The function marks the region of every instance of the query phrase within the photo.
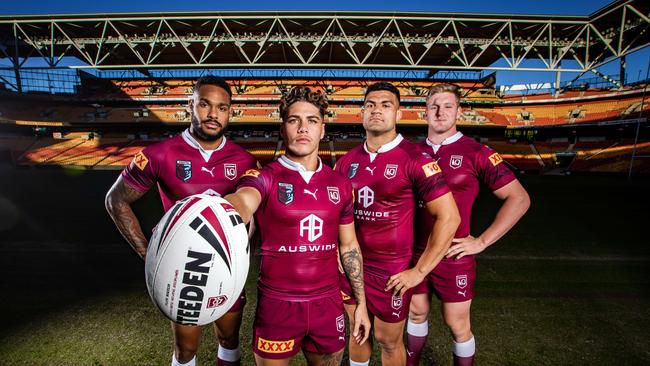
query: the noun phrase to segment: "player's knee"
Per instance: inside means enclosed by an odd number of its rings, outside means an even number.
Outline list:
[[[174,351],[176,359],[181,363],[186,363],[190,361],[195,355],[198,347],[192,347],[182,346],[177,343],[175,347],[175,351]]]
[[[374,334],[377,342],[382,351],[388,353],[392,353],[398,350],[401,345],[402,347],[402,341],[401,334],[396,337],[392,335],[388,334],[383,334],[378,332]]]
[[[230,335],[222,337],[219,338],[219,343],[221,346],[231,350],[239,347],[239,341],[238,334],[233,334],[235,335]]]
[[[424,302],[411,302],[409,310],[409,320],[413,322],[418,324],[422,323],[427,320],[429,311],[429,307],[428,303]]]
[[[445,316],[445,323],[449,328],[454,338],[458,342],[462,342],[468,340],[471,336],[471,327],[469,317],[461,316]]]

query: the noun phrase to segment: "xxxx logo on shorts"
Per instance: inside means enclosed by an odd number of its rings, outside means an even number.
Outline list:
[[[257,346],[258,350],[268,353],[283,353],[292,351],[295,343],[293,339],[284,341],[272,341],[264,339],[260,337],[258,339]]]

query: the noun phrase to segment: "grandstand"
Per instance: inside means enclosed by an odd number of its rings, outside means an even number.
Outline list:
[[[216,14],[209,20],[195,14],[176,13],[172,18],[128,14],[109,20],[88,15],[13,18],[0,16],[0,28],[8,36],[0,40],[4,57],[15,66],[0,71],[0,147],[15,164],[27,166],[68,166],[89,169],[119,169],[142,147],[183,130],[191,118],[186,104],[197,76],[217,72],[232,84],[233,100],[230,136],[266,163],[282,154],[277,104],[283,93],[297,84],[323,91],[329,99],[328,135],[321,145],[321,156],[329,165],[361,139],[361,110],[366,86],[381,79],[396,84],[402,96],[401,133],[415,141],[426,135],[425,104],[428,89],[437,82],[458,83],[464,96],[459,126],[467,134],[498,150],[516,171],[546,173],[648,171],[645,146],[648,137],[647,118],[650,112],[648,79],[630,83],[624,76],[602,76],[601,80],[557,82],[547,91],[497,86],[496,61],[505,62],[510,70],[519,70],[521,59],[543,61],[544,67],[526,67],[531,71],[598,73],[597,66],[618,59],[650,44],[647,14],[650,6],[642,1],[618,1],[587,17],[506,16],[493,18],[466,14],[459,20],[444,14],[399,14],[393,17],[365,13]],[[31,69],[16,59],[39,56],[51,67]],[[171,35],[152,32],[156,24],[172,29],[178,42],[165,42]],[[211,32],[202,21],[222,25],[229,35]],[[64,55],[80,60],[73,68],[58,65]],[[276,29],[257,26],[268,20],[282,26]],[[559,65],[569,60],[578,64],[574,68]],[[504,45],[511,50],[510,58],[501,51]],[[107,34],[96,31],[103,27],[113,29]],[[357,44],[349,48],[340,39]],[[502,32],[508,26],[509,36]]]

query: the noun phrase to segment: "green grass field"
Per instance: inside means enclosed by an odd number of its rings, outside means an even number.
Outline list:
[[[646,331],[650,326],[650,280],[648,274],[650,251],[644,229],[650,222],[650,182],[646,179],[629,183],[622,178],[595,176],[546,177],[522,176],[522,181],[531,194],[533,204],[528,214],[513,231],[479,258],[477,297],[474,302],[472,320],[477,342],[477,363],[482,365],[650,365],[650,339]],[[0,166],[0,278],[2,326],[0,330],[0,365],[168,365],[172,354],[169,324],[151,303],[144,287],[143,264],[120,238],[103,209],[103,196],[117,172],[85,172],[74,174],[58,170],[19,170]],[[450,340],[435,308],[430,317],[431,330],[423,365],[451,365]],[[250,346],[256,274],[252,271],[247,290],[249,302],[241,335],[244,353],[243,365],[253,364]],[[475,207],[473,233],[478,233],[494,215],[496,200],[483,193]],[[161,213],[156,194],[149,194],[136,208],[147,229],[154,225]],[[204,339],[198,355],[199,365],[214,365],[216,344],[211,329],[205,328]],[[305,362],[298,357],[292,364],[300,365]]]

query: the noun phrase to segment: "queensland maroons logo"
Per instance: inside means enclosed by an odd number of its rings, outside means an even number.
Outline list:
[[[224,164],[224,177],[230,180],[234,180],[237,176],[237,168],[236,164],[231,164],[228,163]]]

